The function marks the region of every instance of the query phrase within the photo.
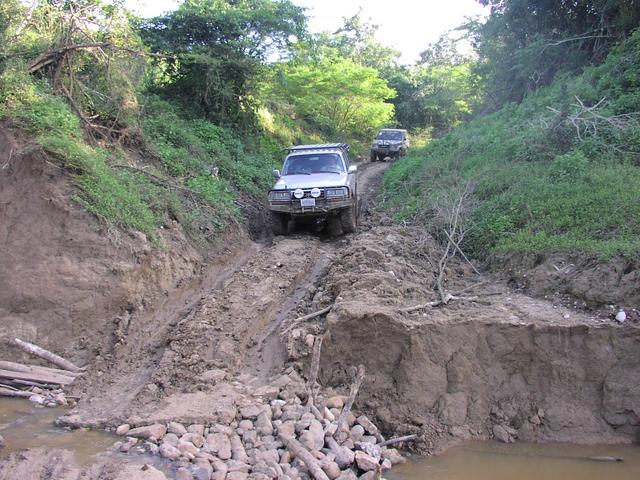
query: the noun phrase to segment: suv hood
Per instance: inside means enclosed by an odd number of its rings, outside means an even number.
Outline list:
[[[347,179],[348,175],[345,173],[336,174],[332,173],[315,173],[310,175],[284,175],[277,181],[273,187],[273,190],[292,189],[298,189],[296,188],[307,189],[317,187],[319,188],[347,186]]]
[[[378,145],[381,144],[385,144],[396,145],[401,144],[404,142],[401,140],[383,140],[377,139],[373,142]]]

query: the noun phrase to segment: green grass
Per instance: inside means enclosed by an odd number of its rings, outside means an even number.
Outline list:
[[[433,214],[432,205],[448,189],[462,182],[470,181],[474,186],[474,199],[477,206],[468,219],[470,228],[466,248],[479,256],[492,252],[585,252],[604,259],[617,255],[640,258],[640,117],[640,32],[636,34],[614,51],[602,65],[587,69],[580,77],[560,77],[549,87],[531,95],[518,105],[509,105],[500,111],[468,123],[421,149],[416,149],[392,167],[385,175],[384,188],[387,207],[393,209],[396,219],[429,224]],[[593,105],[605,98],[598,111],[604,116],[630,114],[623,129],[613,128],[604,122],[597,125],[597,130],[581,131],[579,138],[574,127],[566,121],[551,129],[555,119],[549,107],[571,114],[576,112],[577,97],[586,105]]]

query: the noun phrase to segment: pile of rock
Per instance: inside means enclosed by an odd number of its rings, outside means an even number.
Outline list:
[[[30,389],[32,395],[28,397],[28,400],[39,406],[48,407],[54,407],[66,405],[69,403],[63,390],[61,389],[55,389],[51,390],[38,387],[34,387]]]
[[[323,401],[316,398],[316,405],[304,404],[299,395],[291,395],[291,390],[263,387],[265,395],[259,400],[240,407],[234,419],[227,424],[215,423],[210,424],[198,423],[187,425],[178,422],[160,423],[132,428],[127,424],[120,425],[115,432],[127,439],[116,443],[114,447],[123,452],[135,449],[159,455],[176,462],[178,479],[217,480],[264,480],[273,478],[292,479],[369,479],[380,478],[381,472],[404,460],[398,450],[385,447],[386,442],[375,425],[365,416],[355,417],[344,404],[346,397],[336,396]],[[344,409],[343,422],[339,429],[337,421]]]

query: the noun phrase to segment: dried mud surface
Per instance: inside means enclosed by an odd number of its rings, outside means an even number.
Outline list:
[[[82,399],[61,421],[62,425],[112,428],[126,421],[132,426],[161,422],[227,422],[262,389],[269,388],[284,371],[304,377],[308,368],[311,335],[324,335],[320,379],[327,396],[347,393],[353,366],[363,364],[368,372],[355,408],[375,419],[390,434],[418,433],[417,451],[437,452],[456,441],[473,438],[521,439],[538,441],[613,442],[637,440],[640,430],[640,326],[634,317],[621,326],[605,316],[522,294],[517,284],[488,275],[475,275],[467,264],[453,261],[447,274],[449,292],[464,291],[470,299],[404,314],[400,309],[435,300],[433,261],[440,251],[432,238],[416,229],[395,226],[375,208],[375,197],[386,163],[362,164],[359,175],[362,200],[360,233],[335,239],[305,231],[256,243],[240,232],[229,232],[210,253],[191,246],[176,224],[163,230],[168,249],[157,253],[142,237],[116,238],[68,200],[72,190],[63,173],[37,153],[9,158],[7,153],[0,163],[11,165],[0,173],[0,343],[15,335],[33,341],[89,367],[71,391]],[[16,454],[0,464],[0,478],[27,477],[31,454]],[[0,128],[0,152],[18,152],[25,145],[18,136]],[[294,318],[330,306],[331,313],[295,324]],[[86,469],[70,477],[51,475],[46,478],[103,478]],[[6,348],[9,361],[23,359],[17,351]],[[38,476],[44,467],[34,462],[31,472]],[[74,469],[71,458],[61,462]],[[42,458],[59,453],[45,451]]]

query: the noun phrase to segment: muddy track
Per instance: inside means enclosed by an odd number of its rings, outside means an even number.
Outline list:
[[[280,325],[288,318],[295,317],[297,311],[309,309],[302,300],[309,300],[335,260],[337,249],[349,244],[353,236],[331,238],[323,233],[315,234],[299,231],[290,236],[274,238],[269,244],[248,243],[233,250],[225,261],[208,268],[199,280],[172,293],[147,312],[136,312],[119,317],[116,337],[107,350],[102,352],[93,364],[92,373],[76,386],[76,391],[83,399],[65,421],[75,425],[112,425],[131,416],[157,409],[166,411],[165,405],[173,403],[169,397],[203,391],[214,385],[223,371],[226,379],[241,374],[262,383],[282,369],[288,357],[279,334]],[[359,179],[360,198],[365,205],[375,193],[388,163],[360,164]]]

